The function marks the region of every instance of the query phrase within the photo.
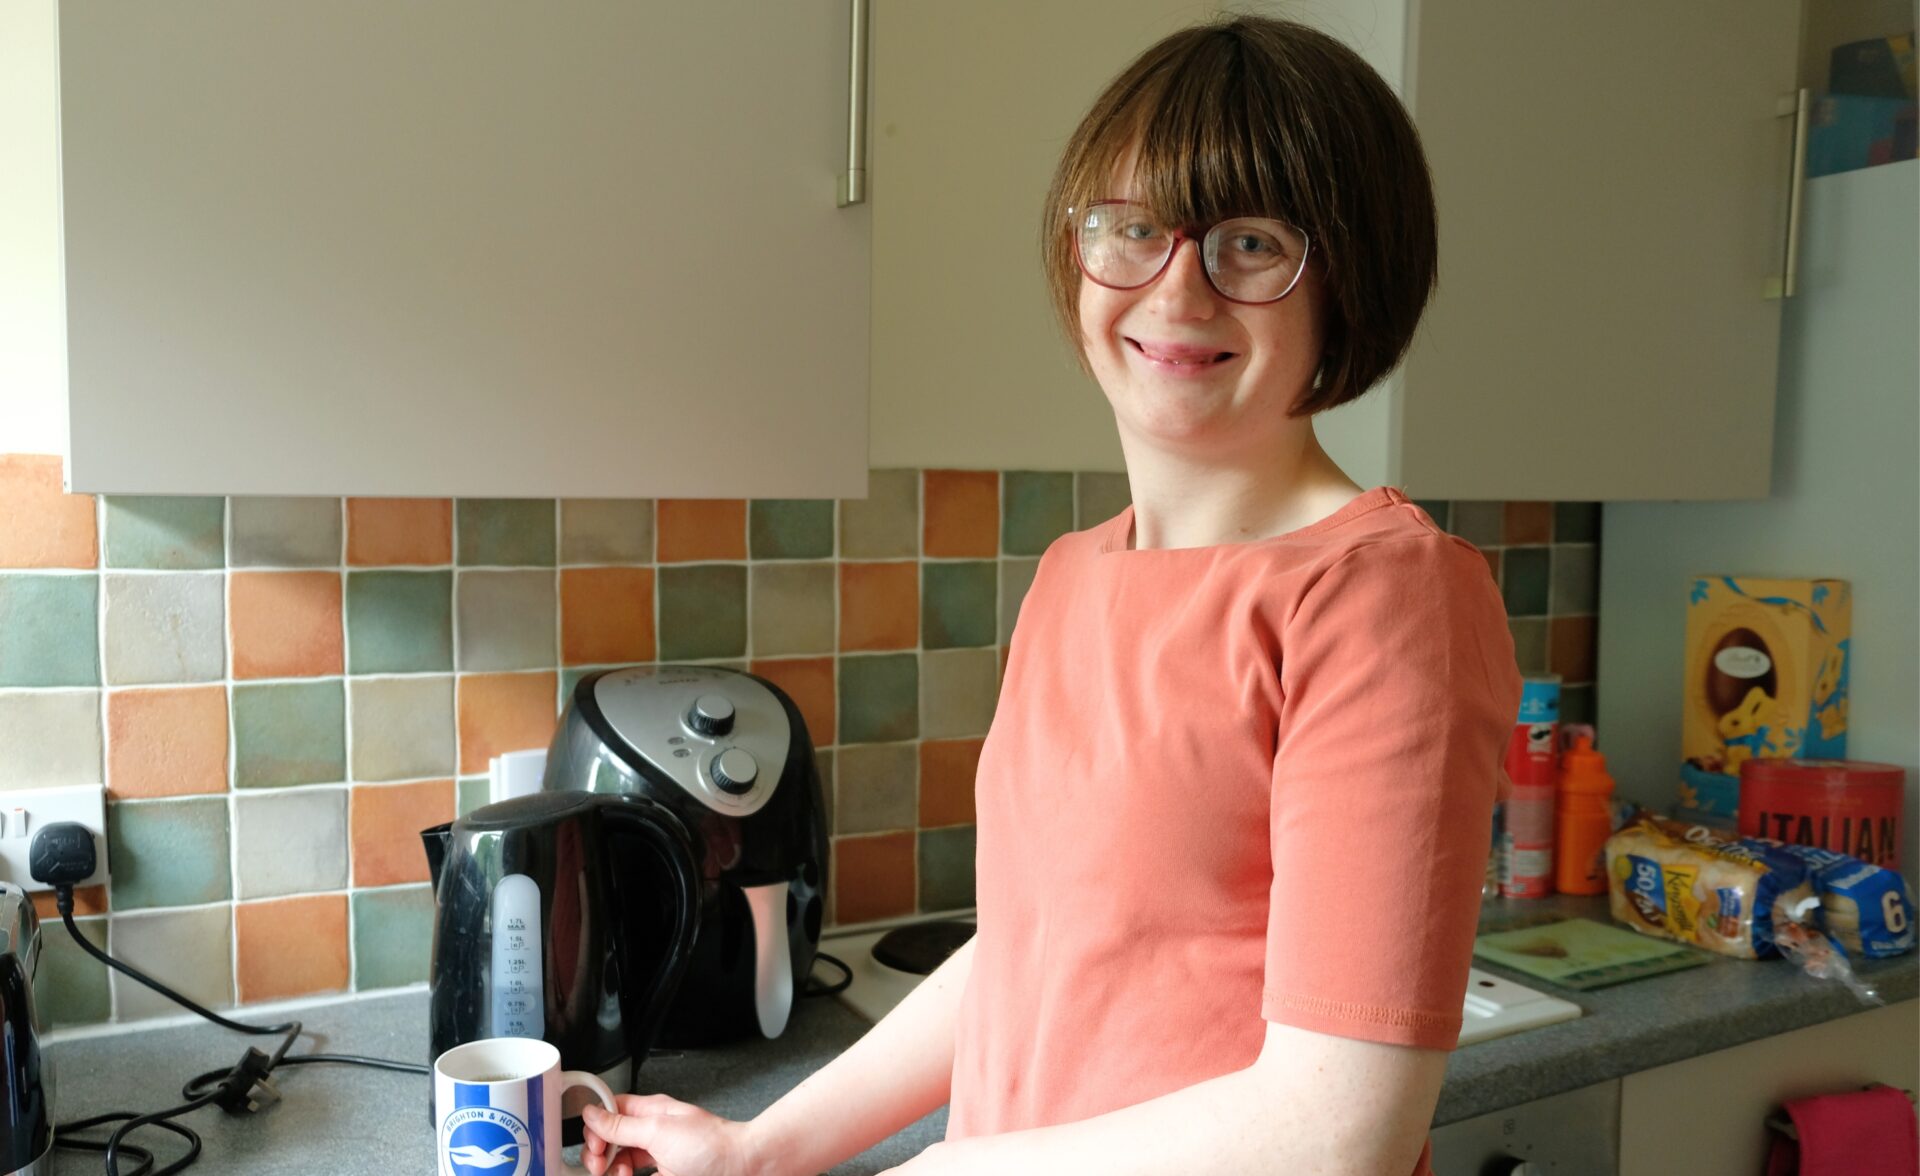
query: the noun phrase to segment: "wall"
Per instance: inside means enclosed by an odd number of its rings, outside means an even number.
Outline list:
[[[13,0],[0,6],[0,158],[7,162],[0,170],[0,452],[62,452],[66,449],[64,339],[59,225],[55,91],[55,6],[52,0]]]
[[[57,457],[7,454],[0,462],[0,790],[105,782],[111,883],[81,893],[82,927],[120,954],[210,1005],[418,983],[425,976],[432,902],[417,831],[482,802],[489,755],[544,744],[573,683],[593,668],[660,661],[723,664],[767,677],[794,697],[817,747],[833,835],[828,920],[844,924],[973,904],[973,778],[1017,609],[1048,542],[1111,517],[1129,501],[1123,476],[1093,473],[875,470],[865,500],[450,500],[101,497],[62,494]],[[1505,595],[1522,670],[1562,672],[1570,718],[1590,715],[1599,508],[1593,504],[1423,503],[1434,518],[1482,547]],[[167,1010],[54,935],[48,938],[56,1023],[143,1017]]]
[[[1909,161],[1808,181],[1800,296],[1785,304],[1772,495],[1750,503],[1608,503],[1603,514],[1608,556],[1601,575],[1600,734],[1624,793],[1658,808],[1672,805],[1680,755],[1679,716],[1686,588],[1698,572],[1844,578],[1854,588],[1848,757],[1900,764],[1908,769],[1902,861],[1909,876],[1920,864],[1920,813],[1914,781],[1920,746],[1920,486],[1916,479],[1916,443],[1920,438],[1920,357],[1915,356],[1914,325],[1920,318],[1920,254],[1914,210],[1920,206],[1920,163]]]

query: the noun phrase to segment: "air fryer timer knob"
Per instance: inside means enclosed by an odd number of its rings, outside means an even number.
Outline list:
[[[721,695],[707,694],[697,698],[687,713],[685,720],[690,729],[700,735],[709,737],[722,736],[730,732],[734,726],[735,709],[730,700]]]
[[[750,753],[740,748],[729,748],[714,758],[709,772],[714,782],[721,790],[730,794],[742,794],[751,790],[758,775],[758,763]]]

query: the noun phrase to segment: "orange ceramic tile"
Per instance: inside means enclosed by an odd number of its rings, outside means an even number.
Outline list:
[[[1506,502],[1504,510],[1502,543],[1507,546],[1546,544],[1552,541],[1553,505],[1549,502]]]
[[[363,887],[428,881],[430,876],[419,831],[455,818],[455,785],[451,779],[392,785],[377,784],[355,785],[350,792],[350,841],[353,885]]]
[[[145,689],[114,690],[107,692],[107,785],[112,799],[145,798],[226,792],[228,785],[228,716],[226,688],[218,685]]]
[[[343,624],[341,574],[327,571],[232,572],[229,578],[228,608],[234,679],[313,677],[343,673]]]
[[[801,713],[815,748],[830,746],[836,741],[836,693],[833,657],[755,660],[750,667],[750,672],[766,679],[787,693]]]
[[[1586,683],[1594,680],[1597,659],[1596,642],[1596,618],[1591,615],[1551,618],[1549,636],[1549,671],[1560,675],[1565,683]]]
[[[840,567],[840,650],[861,651],[911,649],[918,645],[920,605],[918,561],[883,563],[843,563]]]
[[[984,739],[927,740],[920,745],[919,795],[919,825],[923,828],[971,824],[976,821],[975,796],[975,779]]]
[[[747,504],[745,500],[727,499],[660,499],[657,504],[656,540],[657,561],[661,563],[709,560],[744,560],[746,556],[746,530]]]
[[[923,554],[935,557],[997,557],[1000,527],[997,471],[926,470],[924,474],[924,519]]]
[[[656,655],[654,616],[654,574],[651,568],[564,568],[560,574],[562,663],[568,666],[652,661]]]
[[[836,877],[836,922],[843,925],[908,914],[915,910],[916,836],[909,831],[874,835],[835,838],[831,856]]]
[[[557,675],[553,672],[465,674],[458,676],[456,691],[460,775],[485,775],[490,758],[505,752],[546,747],[552,740],[557,718]]]
[[[106,914],[108,910],[108,893],[105,884],[78,888],[73,892],[74,904],[73,914],[77,917]],[[31,896],[36,914],[43,923],[49,920],[58,921],[61,917],[57,908],[55,896],[52,891],[35,891]]]
[[[95,505],[93,495],[63,493],[61,457],[48,455],[0,454],[0,568],[96,568],[98,559]]]
[[[451,499],[347,498],[347,564],[354,566],[442,566],[452,562],[452,504]]]
[[[240,903],[235,906],[239,1001],[254,1002],[345,990],[349,984],[348,897],[342,893]]]

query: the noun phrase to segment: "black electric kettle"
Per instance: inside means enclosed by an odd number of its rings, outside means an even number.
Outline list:
[[[634,1073],[647,1056],[689,964],[700,918],[700,889],[691,844],[683,823],[663,806],[646,798],[543,792],[484,806],[455,821],[422,831],[437,900],[430,970],[430,1048],[432,1058],[467,1041],[506,1035],[544,1039],[560,1050],[563,1067],[596,1073],[617,1093],[630,1092]],[[562,1135],[576,1143],[581,1124],[570,1106]]]

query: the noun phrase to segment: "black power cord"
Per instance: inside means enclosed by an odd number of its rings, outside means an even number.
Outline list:
[[[425,1065],[343,1054],[290,1055],[288,1051],[303,1032],[298,1020],[267,1026],[240,1022],[218,1015],[97,947],[81,933],[73,918],[73,886],[94,873],[95,859],[91,832],[75,822],[52,823],[35,834],[30,849],[30,871],[34,879],[54,887],[57,909],[70,936],[89,955],[216,1025],[247,1035],[283,1037],[271,1055],[251,1046],[234,1067],[198,1074],[182,1087],[182,1104],[152,1113],[111,1112],[56,1126],[55,1147],[103,1153],[107,1176],[171,1176],[191,1166],[201,1155],[202,1141],[196,1132],[174,1120],[213,1104],[232,1114],[252,1114],[280,1098],[271,1076],[281,1066],[327,1063],[353,1065],[425,1076],[432,1071]],[[154,1152],[126,1141],[132,1132],[151,1126],[166,1130],[188,1141],[185,1156],[156,1170]],[[109,1124],[119,1124],[104,1141],[77,1137],[77,1133]],[[124,1173],[119,1166],[123,1156],[137,1165]]]
[[[825,962],[841,970],[842,978],[831,984],[824,984],[810,976],[800,995],[805,998],[831,996],[843,991],[851,984],[851,970],[845,962],[825,952],[816,952],[815,958],[816,962]]]

